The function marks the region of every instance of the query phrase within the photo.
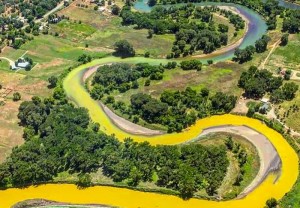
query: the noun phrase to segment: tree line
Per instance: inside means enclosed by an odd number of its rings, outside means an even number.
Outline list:
[[[204,189],[210,195],[215,194],[227,171],[228,162],[225,146],[209,146],[205,147],[198,144],[191,144],[179,146],[167,146],[163,145],[153,146],[146,142],[138,143],[129,138],[121,142],[113,136],[107,135],[99,131],[99,124],[91,123],[87,110],[83,108],[77,108],[67,102],[65,96],[61,96],[59,100],[52,97],[43,100],[38,97],[33,97],[31,101],[26,101],[21,104],[18,116],[20,123],[25,127],[24,133],[25,143],[18,147],[13,148],[12,153],[0,167],[0,188],[19,187],[47,182],[51,182],[58,173],[65,172],[78,174],[79,179],[78,184],[84,185],[91,185],[91,178],[88,173],[96,172],[101,168],[104,175],[110,177],[115,182],[122,182],[135,188],[140,182],[152,182],[161,187],[175,190],[183,198],[191,198],[196,191]]]

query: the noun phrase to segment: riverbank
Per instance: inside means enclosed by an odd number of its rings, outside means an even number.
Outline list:
[[[276,170],[280,170],[281,165],[281,161],[276,150],[273,146],[265,136],[250,128],[246,126],[216,126],[208,129],[204,129],[201,133],[197,138],[205,136],[211,133],[221,132],[225,132],[232,133],[240,135],[250,142],[254,145],[259,154],[260,162],[260,168],[258,173],[256,177],[248,187],[237,197],[240,198],[244,197],[254,190],[258,185],[262,183],[264,179],[268,176],[268,174]],[[153,136],[163,134],[163,132],[152,130],[139,125],[133,123],[117,115],[106,106],[103,103],[99,102],[99,104],[106,115],[111,121],[116,126],[124,131],[129,134],[148,136]],[[83,75],[83,81],[86,81],[92,74],[96,72],[97,68],[92,66],[91,68],[87,69]]]
[[[277,150],[279,155],[282,160],[282,174],[274,185],[274,181],[277,177],[270,175],[266,179],[261,185],[248,195],[242,199],[230,201],[218,202],[194,199],[186,201],[174,196],[148,193],[113,187],[107,187],[97,186],[84,189],[79,189],[74,185],[60,184],[52,184],[44,185],[22,189],[9,189],[4,191],[0,191],[0,197],[6,199],[3,205],[4,208],[9,207],[19,201],[30,198],[44,198],[48,200],[60,201],[65,203],[88,204],[92,203],[105,204],[124,207],[153,207],[154,204],[158,207],[204,207],[221,208],[244,207],[262,207],[267,199],[273,197],[279,199],[292,187],[297,177],[298,171],[298,157],[281,135],[273,130],[267,127],[259,121],[241,116],[227,115],[222,116],[216,116],[197,121],[196,127],[202,132],[200,126],[208,128],[223,124],[224,125],[231,123],[233,125],[243,124],[255,129],[260,132],[264,132],[264,135],[270,140]],[[159,143],[168,143],[172,141],[169,135],[166,139],[161,138]],[[182,134],[173,134],[173,138],[176,135],[176,140],[173,140],[173,143],[182,139]],[[153,144],[158,141],[153,138],[147,140]],[[141,141],[134,136],[133,136],[134,140]],[[184,139],[189,141],[190,136]],[[192,137],[193,131],[190,132]],[[148,202],[151,198],[151,203]],[[133,201],[132,199],[138,199]]]
[[[245,26],[243,35],[240,39],[235,42],[221,48],[209,54],[194,55],[191,57],[196,58],[205,58],[218,55],[223,53],[234,49],[240,46],[243,42],[249,30],[249,24],[250,22],[248,18],[240,12],[239,11],[239,10],[233,7],[227,6],[219,6],[220,9],[227,10],[232,12],[242,17],[245,22]],[[218,15],[222,17],[224,16]]]
[[[28,200],[20,202],[13,206],[12,208],[108,208],[108,206],[103,205],[85,204],[87,205],[70,204],[53,201],[46,200],[42,199],[31,199],[33,200]]]

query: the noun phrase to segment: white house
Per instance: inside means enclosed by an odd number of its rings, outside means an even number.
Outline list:
[[[24,68],[25,68],[30,65],[29,62],[25,61],[27,62],[23,62],[17,63],[17,67]]]

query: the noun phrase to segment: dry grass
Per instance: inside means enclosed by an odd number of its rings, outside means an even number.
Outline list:
[[[0,163],[3,162],[6,157],[11,151],[12,148],[23,143],[23,137],[22,139],[23,132],[23,128],[19,124],[19,119],[17,118],[18,110],[20,103],[25,100],[30,100],[33,95],[37,95],[44,96],[48,95],[51,91],[47,88],[47,84],[45,81],[30,77],[20,74],[12,72],[2,71],[0,70],[1,83],[4,89],[2,91],[6,89],[12,89],[11,93],[7,97],[3,97],[1,93],[0,94],[5,103],[4,106],[0,106]],[[19,92],[22,97],[21,101],[15,102],[12,100],[13,92]]]

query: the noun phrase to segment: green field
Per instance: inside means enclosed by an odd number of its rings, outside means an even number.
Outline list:
[[[285,46],[281,46],[277,48],[271,56],[268,64],[266,65],[271,68],[270,69],[274,70],[278,68],[279,67],[286,69],[300,70],[299,68],[300,66],[299,60],[300,46],[300,35],[298,34],[294,34],[289,36],[289,43]]]
[[[116,101],[122,101],[129,105],[131,95],[135,94],[140,92],[150,94],[155,97],[158,98],[163,91],[168,90],[184,90],[188,87],[199,91],[205,87],[209,89],[213,92],[221,91],[228,92],[238,95],[241,93],[241,90],[236,87],[236,80],[239,76],[241,72],[237,65],[224,63],[215,65],[203,67],[202,71],[185,71],[179,68],[171,70],[165,70],[163,80],[156,81],[152,80],[150,86],[145,87],[144,85],[146,78],[141,78],[138,80],[139,84],[139,89],[132,89],[124,93],[120,93],[116,91],[111,95],[115,96]]]

